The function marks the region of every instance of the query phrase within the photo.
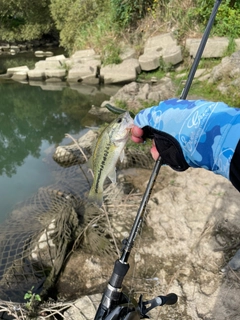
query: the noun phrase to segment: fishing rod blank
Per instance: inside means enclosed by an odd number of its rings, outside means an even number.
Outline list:
[[[186,100],[187,96],[190,88],[194,77],[201,58],[207,42],[213,24],[219,7],[222,1],[223,0],[216,0],[210,17],[204,33],[202,38],[198,49],[193,63],[187,79],[186,84],[181,94],[180,99]]]
[[[121,258],[115,262],[114,268],[110,279],[99,306],[94,320],[137,320],[145,317],[144,307],[148,311],[145,304],[150,302],[148,301],[144,303],[140,299],[138,305],[132,304],[122,292],[122,283],[126,274],[127,274],[129,268],[128,259],[137,234],[143,219],[143,216],[150,196],[158,174],[162,165],[162,159],[159,157],[155,164],[137,214],[131,231],[128,239],[124,240],[124,246],[122,252]],[[189,73],[188,79],[181,95],[180,99],[185,100],[187,96],[207,41],[216,15],[219,7],[222,0],[216,0],[216,1],[201,41],[193,64]],[[177,296],[174,294],[170,294],[171,299],[169,304],[177,302]],[[163,304],[157,304],[158,298],[156,298],[151,301],[154,306],[161,305]],[[162,301],[168,301],[168,296],[164,297],[161,297]],[[141,305],[143,306],[141,311]]]

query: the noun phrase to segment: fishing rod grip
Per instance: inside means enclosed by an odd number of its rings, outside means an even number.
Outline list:
[[[110,279],[109,282],[110,285],[115,288],[121,288],[123,280],[129,269],[129,265],[128,263],[124,263],[119,260],[116,260],[115,262],[113,271]]]
[[[129,269],[129,265],[128,263],[124,263],[119,260],[116,260],[114,266],[113,271],[106,289],[104,293],[96,315],[94,319],[99,320],[104,319],[107,314],[117,305],[121,299],[122,295],[122,284],[123,280]]]

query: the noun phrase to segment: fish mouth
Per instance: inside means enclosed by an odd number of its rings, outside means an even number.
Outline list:
[[[126,140],[128,137],[132,127],[128,127],[130,128],[126,128],[124,131],[126,132],[125,135],[120,138],[115,138],[115,140],[114,138],[115,142],[119,142],[126,141]]]
[[[130,115],[128,111],[127,111],[124,116],[123,119],[124,120],[126,125],[128,126],[125,128],[131,130],[129,129],[133,128],[134,124],[134,120],[133,119]]]

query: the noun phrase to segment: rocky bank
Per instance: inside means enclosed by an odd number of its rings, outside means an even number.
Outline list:
[[[180,174],[163,165],[159,174],[148,204],[144,227],[136,242],[130,262],[131,267],[125,282],[126,290],[132,293],[137,299],[143,293],[145,300],[174,291],[180,299],[176,305],[157,308],[149,313],[151,319],[215,320],[240,319],[239,297],[240,291],[240,272],[227,265],[240,246],[239,232],[240,228],[240,196],[228,180],[202,169],[190,169]],[[112,271],[115,253],[109,258],[88,251],[84,252],[80,250],[73,253],[69,258],[63,272],[58,280],[56,288],[61,300],[73,300],[71,308],[64,312],[64,318],[69,320],[93,319],[103,291]],[[118,181],[120,186],[131,186],[132,193],[124,193],[121,188],[112,189],[111,186],[104,191],[108,199],[108,209],[114,229],[118,231],[117,237],[121,239],[127,237],[152,170],[132,168],[118,171]],[[143,101],[156,101],[173,97],[176,89],[167,73],[164,79],[158,82],[153,81],[147,84],[136,83],[133,78],[108,101],[114,105],[117,100],[125,101],[128,107],[133,110]],[[240,77],[239,61],[240,50],[229,57],[223,58],[220,64],[211,70],[198,70],[196,77],[205,81],[220,81],[219,90],[238,85]],[[35,71],[39,72],[41,81],[52,78],[62,82],[66,77],[67,71],[61,76],[63,68],[59,67],[61,59],[53,57],[49,60],[45,60],[44,68],[37,67]],[[9,70],[8,75],[12,77],[17,76],[19,71]],[[83,77],[75,74],[74,82],[82,82]],[[53,62],[58,66],[53,69],[45,67]],[[72,69],[80,70],[82,62],[77,61],[77,67]],[[130,64],[134,67],[136,77],[137,68],[135,62]],[[29,70],[26,70],[25,77],[29,79]],[[125,74],[128,67],[124,64]],[[94,79],[99,79],[94,72]],[[110,202],[117,197],[118,201]],[[129,58],[127,63],[134,61]],[[94,107],[91,112],[97,112]]]
[[[177,305],[158,307],[149,313],[151,319],[215,320],[240,319],[239,299],[240,287],[240,272],[227,268],[223,273],[223,268],[239,246],[240,216],[240,199],[239,194],[226,179],[202,169],[190,169],[182,173],[175,172],[164,165],[161,169],[148,205],[148,213],[146,219],[146,227],[139,237],[130,262],[131,268],[124,284],[127,285],[127,289],[138,299],[139,295],[143,293],[145,299],[150,299],[156,296],[173,292],[177,294],[179,298]],[[92,293],[78,299],[65,314],[67,319],[93,319],[104,287],[111,274],[112,266],[105,260],[91,254],[82,256],[74,254],[69,262],[64,277],[60,279],[59,286],[72,283],[75,294],[80,296],[83,289],[82,279],[86,279],[84,289]],[[127,180],[131,180],[139,192],[143,192],[146,186],[150,172],[146,170],[140,171],[131,169],[120,173]],[[122,221],[133,220],[136,213],[135,208],[128,207],[128,210],[122,210],[120,203],[111,222],[120,225]],[[76,265],[81,265],[81,269],[76,272]],[[123,196],[121,204],[127,201]]]
[[[122,62],[118,64],[104,65],[102,64],[100,55],[96,54],[94,50],[90,49],[77,51],[68,58],[63,55],[51,56],[51,52],[47,52],[35,51],[36,56],[46,55],[46,59],[37,62],[34,69],[29,70],[28,66],[21,66],[14,68],[9,68],[6,74],[0,77],[11,78],[17,81],[31,83],[36,82],[55,83],[59,83],[59,86],[69,85],[78,83],[94,85],[105,84],[124,84],[136,81],[139,74],[144,71],[145,72],[156,70],[160,67],[171,68],[177,71],[186,57],[195,58],[201,39],[186,39],[185,46],[180,46],[172,33],[164,33],[147,39],[141,54],[139,55],[134,48],[127,45],[123,47],[120,57]],[[228,49],[229,43],[228,38],[222,37],[209,38],[202,56],[204,58],[221,58],[225,56]],[[240,39],[236,39],[235,43],[236,53],[240,48]],[[152,79],[153,83],[157,79]]]
[[[151,319],[216,320],[240,319],[239,299],[240,287],[240,270],[235,270],[232,258],[240,247],[240,201],[239,192],[224,178],[206,170],[189,168],[186,172],[176,172],[166,166],[162,166],[147,207],[145,223],[142,231],[138,237],[131,255],[129,272],[124,282],[125,292],[129,292],[138,300],[140,294],[144,295],[145,300],[151,299],[157,296],[173,292],[177,294],[179,298],[177,305],[160,307],[152,310],[149,314]],[[74,299],[71,308],[65,312],[66,319],[76,320],[83,319],[93,319],[101,299],[101,295],[112,272],[115,254],[110,257],[102,256],[96,253],[79,251],[72,254],[57,284],[61,299],[69,301]],[[111,223],[116,233],[116,237],[122,239],[127,237],[137,212],[138,208],[152,170],[131,168],[118,170],[118,178],[119,188],[115,189],[110,185],[105,191],[107,209],[111,217]],[[128,184],[135,192],[126,194],[120,191]],[[89,132],[87,143],[92,140]],[[87,148],[86,141],[82,147]],[[64,151],[62,147],[61,152],[62,158]],[[77,264],[82,267],[76,269]],[[116,203],[116,194],[118,199]]]

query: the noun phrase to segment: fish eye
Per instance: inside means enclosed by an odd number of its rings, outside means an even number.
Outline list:
[[[122,119],[120,117],[117,121],[117,123],[121,123],[122,121]]]

